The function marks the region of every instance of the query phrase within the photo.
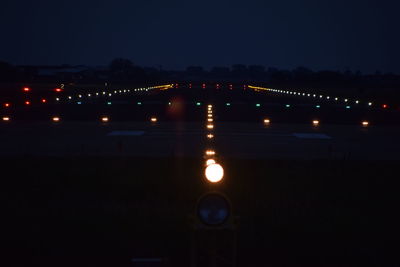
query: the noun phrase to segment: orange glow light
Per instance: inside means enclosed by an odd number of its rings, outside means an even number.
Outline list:
[[[5,103],[4,106],[4,107],[8,108],[6,107],[10,107],[11,104],[9,103]]]
[[[215,163],[213,164],[208,165],[205,171],[205,175],[208,181],[212,183],[216,183],[220,182],[223,178],[224,174],[224,171],[221,165]]]
[[[55,92],[62,92],[62,89],[58,88],[54,89]]]
[[[48,101],[45,99],[40,100],[43,102],[41,103],[46,103]]]
[[[29,92],[31,89],[28,87],[24,87],[23,90],[25,92]]]
[[[32,103],[29,101],[25,101],[25,105],[30,105]]]
[[[213,150],[207,150],[206,153],[207,156],[213,156],[217,153]]]

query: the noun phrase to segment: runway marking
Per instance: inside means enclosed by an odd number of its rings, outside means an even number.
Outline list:
[[[146,132],[142,131],[114,131],[106,135],[109,136],[140,136],[144,134]]]
[[[293,137],[294,136],[298,138],[305,139],[333,139],[329,136],[324,134],[306,133],[293,133]]]

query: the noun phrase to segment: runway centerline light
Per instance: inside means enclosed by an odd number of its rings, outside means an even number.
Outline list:
[[[212,164],[215,164],[217,162],[213,159],[208,159],[206,162],[206,166],[208,166]]]
[[[216,152],[213,150],[207,150],[206,153],[207,156],[215,156]]]
[[[221,165],[216,163],[208,165],[205,171],[205,175],[208,181],[212,183],[216,183],[220,182],[223,178],[224,174],[224,171]]]

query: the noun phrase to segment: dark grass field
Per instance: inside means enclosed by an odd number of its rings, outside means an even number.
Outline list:
[[[231,200],[237,223],[238,239],[237,266],[397,266],[399,243],[398,186],[398,162],[318,161],[280,161],[224,159],[226,178],[220,186],[210,186],[203,178],[203,159],[197,158],[80,158],[47,158],[20,157],[1,159],[2,217],[2,266],[130,266],[131,257],[159,257],[168,258],[169,266],[190,266],[190,238],[192,229],[189,217],[193,212],[198,198],[206,192],[217,191],[225,193]],[[212,232],[203,234],[218,241],[220,233]]]

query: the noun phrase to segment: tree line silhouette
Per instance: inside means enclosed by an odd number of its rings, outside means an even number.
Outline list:
[[[208,70],[200,66],[190,66],[181,71],[164,70],[160,68],[136,66],[132,61],[122,58],[116,58],[106,67],[95,67],[63,65],[55,66],[16,66],[6,62],[0,62],[0,82],[5,83],[66,83],[70,82],[83,84],[88,83],[92,84],[108,82],[118,84],[156,82],[218,82],[263,83],[277,87],[294,87],[298,88],[305,87],[338,87],[357,88],[361,91],[370,88],[388,88],[395,89],[400,88],[400,76],[392,73],[382,73],[378,71],[373,74],[363,74],[359,71],[334,71],[330,70],[320,71],[313,71],[305,67],[299,67],[292,70],[284,70],[270,67],[266,68],[260,65],[252,65],[236,64],[229,67],[214,67]]]

